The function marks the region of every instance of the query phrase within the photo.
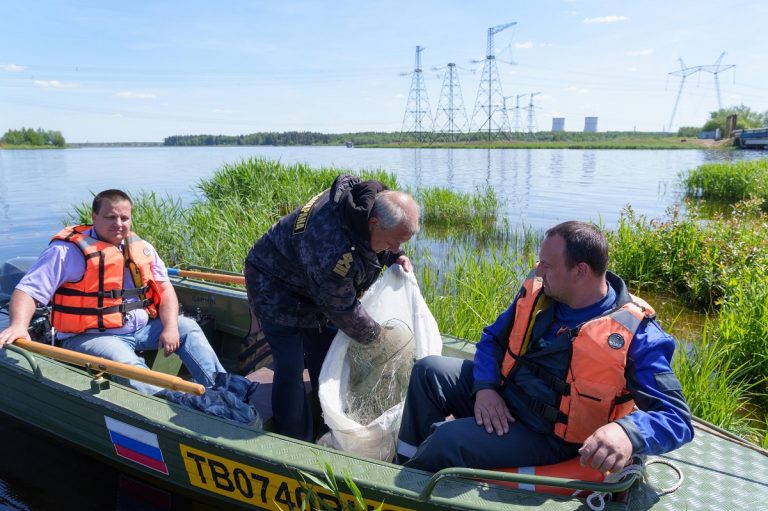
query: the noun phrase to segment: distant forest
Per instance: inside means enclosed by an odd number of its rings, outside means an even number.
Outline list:
[[[34,130],[30,128],[26,129],[22,127],[20,130],[8,130],[0,139],[0,143],[15,146],[44,146],[65,147],[66,142],[61,132],[57,131],[45,131],[41,129]]]
[[[456,134],[434,133],[366,132],[331,134],[312,132],[262,132],[236,136],[220,135],[194,135],[172,136],[164,139],[164,146],[233,146],[242,145],[246,146],[259,145],[283,146],[338,145],[353,145],[357,146],[444,142],[468,143],[489,141],[489,134],[481,132]],[[495,132],[490,134],[490,139],[496,141],[508,140],[549,142],[566,141],[578,142],[601,141],[625,138],[654,138],[675,136],[675,134],[669,134],[645,132],[601,132],[597,133],[575,132],[537,132],[532,136],[526,133],[501,133]]]

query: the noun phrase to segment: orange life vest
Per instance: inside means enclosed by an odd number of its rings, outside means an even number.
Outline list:
[[[565,381],[549,374],[542,375],[561,397],[557,409],[527,396],[525,400],[534,412],[554,422],[554,434],[568,442],[581,443],[600,427],[630,413],[635,405],[626,387],[625,371],[627,352],[637,329],[646,319],[656,317],[653,309],[645,301],[629,294],[629,300],[608,313],[585,322],[570,331],[572,354]],[[535,365],[524,357],[530,342],[536,316],[550,305],[550,299],[543,294],[542,279],[535,277],[535,269],[525,281],[517,299],[513,324],[509,334],[507,350],[501,366],[502,383],[513,374],[513,368],[520,363]]]
[[[125,254],[117,246],[83,234],[91,228],[90,224],[65,228],[53,237],[52,241],[57,240],[70,242],[79,248],[85,259],[85,271],[80,281],[64,283],[53,295],[52,324],[59,331],[69,333],[81,333],[89,329],[105,330],[124,326],[126,312],[144,308],[151,319],[155,318],[160,301],[159,288],[152,278],[151,265],[151,252],[143,240],[131,232],[123,243]],[[126,287],[123,281],[126,264],[131,271],[134,287]],[[137,297],[136,301],[124,301],[129,297]]]

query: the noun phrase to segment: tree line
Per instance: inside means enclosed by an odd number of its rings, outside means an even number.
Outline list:
[[[66,143],[65,139],[60,131],[47,130],[45,131],[40,128],[36,130],[23,127],[17,131],[12,129],[7,131],[0,140],[4,144],[18,146],[44,146],[65,147]]]
[[[726,119],[730,116],[737,115],[736,129],[751,129],[764,127],[768,127],[768,111],[762,113],[754,111],[749,107],[742,104],[742,105],[721,109],[710,113],[710,117],[702,127],[681,127],[678,131],[678,136],[683,136],[694,137],[699,131],[714,131],[719,128],[722,133],[725,133]]]

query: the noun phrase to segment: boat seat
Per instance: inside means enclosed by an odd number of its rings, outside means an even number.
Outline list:
[[[174,353],[167,357],[159,350],[154,350],[152,351],[144,351],[138,352],[139,356],[143,357],[147,365],[151,370],[174,376],[178,376],[184,366],[180,358]]]

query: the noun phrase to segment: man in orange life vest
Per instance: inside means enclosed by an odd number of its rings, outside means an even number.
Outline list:
[[[214,385],[215,373],[225,371],[202,331],[194,320],[179,315],[179,304],[165,266],[152,246],[131,232],[132,200],[121,190],[102,191],[94,198],[92,208],[92,225],[68,227],[53,237],[49,246],[18,284],[11,297],[10,311],[11,323],[0,335],[0,348],[19,338],[29,338],[28,327],[37,304],[52,304],[52,322],[62,347],[128,364],[146,368],[145,362],[135,351],[163,349],[165,357],[176,352],[196,381],[206,386]],[[141,392],[155,395],[161,388],[129,379],[129,384]]]
[[[511,306],[484,330],[473,361],[433,356],[417,361],[412,372],[398,441],[396,461],[407,466],[432,471],[453,466],[487,469],[554,464],[580,455],[580,463],[608,473],[620,470],[634,454],[662,454],[691,441],[693,434],[689,409],[670,364],[676,342],[655,322],[652,308],[642,300],[629,294],[623,280],[606,270],[608,261],[607,243],[602,233],[591,224],[570,220],[548,230],[541,245],[538,264],[525,281]]]

